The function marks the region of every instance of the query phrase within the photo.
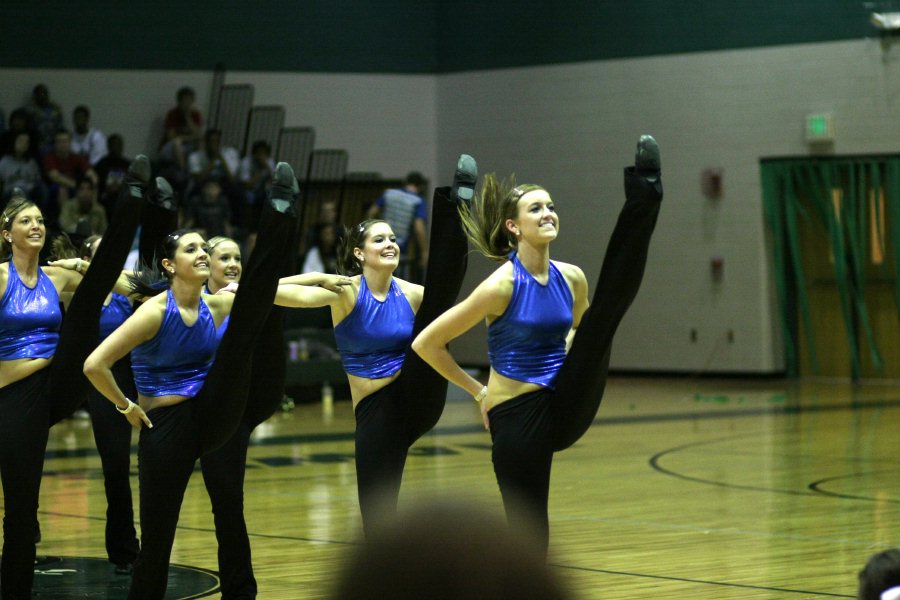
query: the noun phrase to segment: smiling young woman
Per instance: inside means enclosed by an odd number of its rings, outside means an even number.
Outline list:
[[[95,387],[118,408],[132,426],[141,428],[139,447],[141,550],[136,562],[129,598],[162,598],[167,584],[168,564],[184,491],[197,459],[223,445],[233,436],[245,414],[251,382],[251,361],[247,361],[247,348],[252,348],[271,309],[296,219],[294,204],[295,177],[289,165],[280,162],[267,206],[262,215],[258,241],[237,294],[204,295],[203,290],[211,271],[207,245],[200,233],[181,229],[166,236],[159,263],[141,273],[141,281],[135,281],[134,293],[149,298],[86,359],[83,370]],[[111,366],[130,351],[139,403],[129,400],[114,379]],[[230,323],[219,344],[216,330],[230,314]],[[150,284],[158,272],[164,276],[162,287]]]
[[[301,307],[330,306],[336,342],[349,383],[356,420],[355,453],[358,492],[364,530],[367,534],[382,516],[388,517],[395,513],[404,466],[409,447],[436,424],[443,410],[447,391],[447,381],[427,365],[410,348],[411,339],[431,321],[454,303],[465,275],[467,246],[458,208],[472,198],[477,172],[475,161],[469,155],[460,155],[452,187],[436,187],[433,198],[430,249],[424,287],[393,276],[401,258],[395,234],[386,221],[374,219],[362,222],[345,233],[339,252],[339,272],[351,277],[348,290],[340,296],[321,290],[299,289],[279,300],[286,306]]]
[[[46,241],[46,229],[40,209],[22,196],[12,198],[0,217],[0,351],[0,469],[4,494],[3,548],[0,566],[0,596],[7,598],[30,598],[33,577],[38,500],[44,456],[50,426],[70,415],[87,398],[90,387],[80,370],[85,358],[98,343],[101,306],[121,277],[121,270],[136,230],[150,172],[148,159],[139,155],[131,166],[107,239],[90,263],[79,258],[58,261],[50,266],[40,266],[39,257]],[[74,292],[64,320],[59,307],[60,295]]]
[[[485,177],[480,196],[463,219],[471,243],[488,258],[504,262],[465,299],[435,320],[414,340],[413,349],[448,380],[469,391],[481,405],[484,424],[491,432],[493,465],[510,524],[531,530],[544,553],[550,540],[547,507],[553,453],[571,446],[589,427],[599,407],[606,379],[613,334],[639,289],[662,197],[658,147],[651,136],[641,137],[634,166],[625,169],[626,201],[610,240],[594,296],[594,305],[588,310],[588,284],[579,267],[550,259],[550,246],[559,234],[560,220],[550,194],[541,186],[500,181],[491,174]],[[488,351],[491,369],[487,387],[463,371],[447,349],[448,343],[485,320],[488,325]]]

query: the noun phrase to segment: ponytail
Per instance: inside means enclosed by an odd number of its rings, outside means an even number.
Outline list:
[[[481,190],[471,204],[462,203],[459,208],[460,216],[466,235],[476,250],[489,259],[501,262],[507,260],[509,252],[517,248],[517,240],[505,225],[506,220],[516,218],[518,209],[518,201],[526,193],[544,188],[534,184],[516,185],[514,175],[502,180],[493,173],[489,173],[483,178]]]

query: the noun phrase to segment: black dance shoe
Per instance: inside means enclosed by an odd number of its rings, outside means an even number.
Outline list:
[[[133,567],[132,563],[125,562],[127,563],[116,564],[114,571],[116,575],[124,575],[129,576],[133,574]]]
[[[294,174],[292,167],[286,162],[279,162],[276,166],[272,187],[269,193],[269,205],[277,212],[292,216],[297,216],[296,209],[294,205],[294,201],[299,194],[299,185]]]
[[[176,212],[178,208],[173,189],[168,181],[163,177],[157,177],[155,181],[155,188],[147,197],[149,203],[171,212]]]
[[[649,181],[654,182],[659,178],[661,169],[660,154],[659,147],[655,139],[650,135],[644,135],[641,136],[637,144],[634,167],[637,173]]]
[[[471,156],[466,154],[460,154],[454,176],[450,196],[451,200],[459,204],[463,203],[470,204],[474,198],[475,192],[475,186],[478,173],[476,160]]]
[[[150,180],[151,174],[151,166],[148,157],[142,154],[136,156],[134,160],[129,167],[126,175],[125,182],[129,187],[133,197],[142,197],[144,190],[146,190]]]

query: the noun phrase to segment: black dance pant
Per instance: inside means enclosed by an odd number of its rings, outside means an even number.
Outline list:
[[[91,265],[73,297],[62,324],[59,341],[52,362],[45,368],[22,380],[0,388],[0,474],[4,494],[3,549],[0,565],[0,595],[4,600],[30,598],[35,554],[35,528],[41,477],[49,427],[72,414],[86,400],[92,387],[83,373],[83,363],[98,344],[100,311],[106,297],[115,284],[131,246],[140,216],[141,198],[129,196],[129,187],[125,185],[117,210]]]
[[[129,598],[162,599],[167,583],[168,565],[184,492],[197,459],[220,448],[235,436],[243,421],[251,384],[251,361],[247,360],[246,349],[254,347],[258,335],[271,311],[277,286],[295,219],[267,208],[263,212],[259,236],[234,301],[228,326],[204,385],[195,397],[176,405],[151,410],[148,415],[154,427],[141,429],[139,445],[139,461],[141,550],[135,565]]]
[[[492,457],[495,472],[510,526],[532,530],[545,552],[549,542],[548,497],[553,452],[569,448],[588,430],[599,408],[607,378],[613,335],[639,289],[646,263],[650,239],[656,223],[662,197],[662,182],[650,183],[629,167],[625,173],[626,201],[610,239],[590,308],[583,316],[568,353],[555,381],[555,390],[544,389],[519,396],[494,407],[489,413],[493,444]]]
[[[132,493],[130,482],[130,466],[132,426],[108,399],[95,390],[88,398],[88,411],[90,415],[95,442],[101,460],[107,504],[105,535],[105,545],[109,561],[117,565],[132,564],[138,555],[139,544],[134,524],[134,515]],[[114,365],[112,370],[118,385],[128,398],[136,398],[129,358],[125,357]]]
[[[356,408],[355,456],[359,499],[364,530],[367,535],[381,515],[389,516],[396,512],[399,490],[408,449],[416,440],[435,426],[444,408],[448,384],[447,380],[428,365],[411,348],[406,351],[401,373],[396,380],[360,401]],[[467,242],[455,204],[450,199],[448,186],[434,190],[430,247],[423,300],[415,319],[412,339],[437,317],[454,305],[464,278],[467,258]]]
[[[283,307],[273,306],[258,335],[251,360],[251,389],[244,415],[237,432],[220,448],[200,458],[203,478],[212,506],[218,549],[218,562],[223,600],[256,598],[257,586],[252,567],[251,550],[244,513],[243,488],[250,435],[256,426],[267,419],[275,412],[283,397],[286,366],[283,333]],[[285,254],[281,275],[289,275],[294,265],[294,255],[290,251]],[[285,246],[289,249],[296,248],[297,228]]]

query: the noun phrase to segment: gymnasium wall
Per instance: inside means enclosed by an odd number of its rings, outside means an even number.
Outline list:
[[[230,3],[193,3],[197,31],[163,28],[159,21],[165,10],[128,7],[128,18],[97,2],[78,3],[79,15],[68,15],[69,29],[53,16],[53,43],[38,44],[21,28],[6,29],[0,41],[0,106],[7,112],[24,102],[34,83],[44,82],[68,114],[78,102],[92,106],[96,127],[125,134],[128,153],[155,148],[165,110],[173,104],[176,87],[192,84],[205,113],[214,63],[225,62],[228,83],[254,83],[259,104],[285,104],[288,125],[314,125],[318,146],[348,149],[351,169],[398,177],[416,167],[438,184],[445,183],[458,152],[473,153],[483,168],[544,184],[557,200],[563,231],[553,257],[582,265],[593,286],[622,196],[621,168],[631,160],[638,135],[653,132],[662,146],[666,196],[643,286],[616,339],[611,366],[630,370],[768,373],[783,369],[761,204],[758,158],[811,153],[802,138],[806,113],[834,111],[837,125],[836,153],[894,152],[899,139],[900,47],[876,40],[862,5],[809,0],[759,8],[759,3],[637,1],[629,3],[549,3],[537,8],[509,2],[394,2],[378,3],[273,2],[265,4],[285,19],[248,16]],[[484,363],[484,333],[480,329],[455,342],[455,349],[466,362]],[[711,201],[701,194],[700,176],[705,168],[723,169],[724,195]],[[92,32],[112,45],[59,51],[78,42],[86,13],[94,18]],[[28,3],[10,3],[30,32],[47,30]],[[492,267],[473,254],[466,291]],[[724,258],[724,277],[715,282],[708,263],[714,255]]]

